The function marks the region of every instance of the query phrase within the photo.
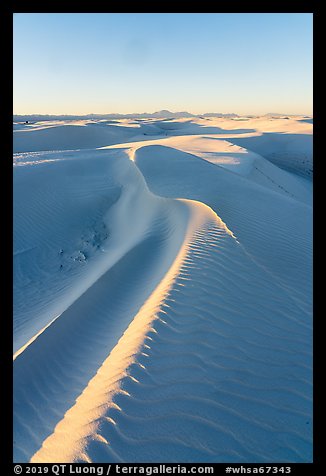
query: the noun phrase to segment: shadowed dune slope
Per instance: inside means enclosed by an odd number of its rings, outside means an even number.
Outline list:
[[[163,462],[167,460],[175,462],[190,461],[202,462],[299,461],[311,460],[311,365],[307,365],[311,350],[308,313],[304,313],[275,280],[250,258],[218,218],[207,213],[205,222],[195,230],[185,247],[185,252],[179,271],[160,303],[152,312],[147,308],[137,315],[107,360],[76,402],[33,458],[32,462],[63,461]],[[152,324],[143,337],[143,342],[134,353],[135,335],[149,319]],[[122,371],[114,364],[124,359],[128,365]]]
[[[215,211],[232,231],[249,254],[263,267],[282,283],[285,289],[291,289],[291,293],[300,301],[305,309],[311,309],[311,259],[310,252],[312,244],[312,208],[292,197],[279,194],[228,170],[202,160],[192,155],[174,149],[161,146],[151,146],[138,149],[135,153],[135,162],[143,174],[151,190],[158,195],[173,197],[183,197],[204,202]]]

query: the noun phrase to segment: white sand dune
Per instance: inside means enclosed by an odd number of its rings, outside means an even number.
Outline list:
[[[211,118],[121,121],[112,125],[110,121],[36,124],[16,129],[14,136],[14,426],[14,458],[16,462],[308,462],[312,461],[312,274],[311,270],[312,228],[312,180],[300,162],[304,154],[311,161],[310,141],[313,125],[302,118],[274,119],[263,117],[240,121]],[[278,141],[278,135],[287,136],[289,142]]]
[[[36,124],[24,127],[14,130],[14,145],[13,149],[14,153],[25,152],[60,150],[86,149],[99,147],[126,141],[136,137],[140,134],[140,127],[136,127],[127,123],[117,124],[112,124],[105,122],[94,123],[89,121],[75,121],[68,124],[58,120],[57,122],[48,124]],[[141,133],[153,133],[153,129],[149,126],[143,125]],[[155,134],[162,133],[159,129],[155,128]]]

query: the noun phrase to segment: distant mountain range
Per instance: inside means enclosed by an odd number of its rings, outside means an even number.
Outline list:
[[[101,114],[71,115],[44,115],[40,114],[26,115],[13,115],[13,121],[16,122],[35,121],[56,120],[71,120],[94,119],[98,120],[101,119],[115,120],[113,119],[154,118],[162,119],[185,118],[197,117],[200,118],[212,117],[229,118],[236,118],[243,117],[244,115],[240,116],[234,113],[225,113],[227,114],[212,112],[201,114],[193,114],[186,111],[173,112],[168,110],[161,110],[151,113],[144,112],[142,113],[120,114],[119,113]],[[281,117],[286,116],[291,117],[291,115],[276,113],[266,113],[264,117]],[[258,117],[255,115],[245,115],[247,117]],[[306,117],[313,117],[311,116],[303,116]]]
[[[168,110],[163,110],[152,113],[143,112],[145,113],[119,114],[120,113],[103,114],[97,114],[75,115],[44,115],[40,114],[26,115],[13,115],[13,119],[15,122],[28,121],[57,120],[67,120],[90,119],[121,119],[144,118],[164,118],[162,119],[174,118],[209,117],[209,116],[230,118],[235,117],[240,117],[236,114],[231,113],[229,114],[215,113],[193,114],[186,111],[176,112],[172,112]]]

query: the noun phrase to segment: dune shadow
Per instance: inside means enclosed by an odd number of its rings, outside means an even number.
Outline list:
[[[303,122],[313,124],[313,118],[305,118],[307,119],[301,119],[297,121],[299,122]]]
[[[249,149],[263,156],[267,156],[271,153],[278,151],[283,151],[285,147],[291,144],[295,145],[298,150],[303,147],[310,153],[310,144],[312,153],[312,135],[296,133],[270,132],[266,132],[258,136],[234,138],[232,138],[232,143],[241,147]]]
[[[311,177],[313,169],[312,167],[313,149],[313,135],[307,134],[272,132],[266,132],[258,136],[246,137],[233,137],[231,141],[234,144],[247,149],[260,155],[281,168],[290,172],[309,177]]]
[[[154,121],[153,125],[164,131],[178,131],[178,134],[183,135],[219,134],[241,134],[255,132],[255,129],[244,129],[246,128],[238,129],[224,129],[220,127],[212,126],[208,126],[197,123],[191,120],[185,122],[181,122],[168,120],[161,120],[159,121]]]

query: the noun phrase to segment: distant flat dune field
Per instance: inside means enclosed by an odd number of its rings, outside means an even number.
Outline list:
[[[232,463],[312,462],[312,190],[313,160],[312,147],[313,119],[302,116],[266,116],[234,118],[203,117],[60,121],[14,123],[14,462],[50,463],[87,462],[227,462]]]

